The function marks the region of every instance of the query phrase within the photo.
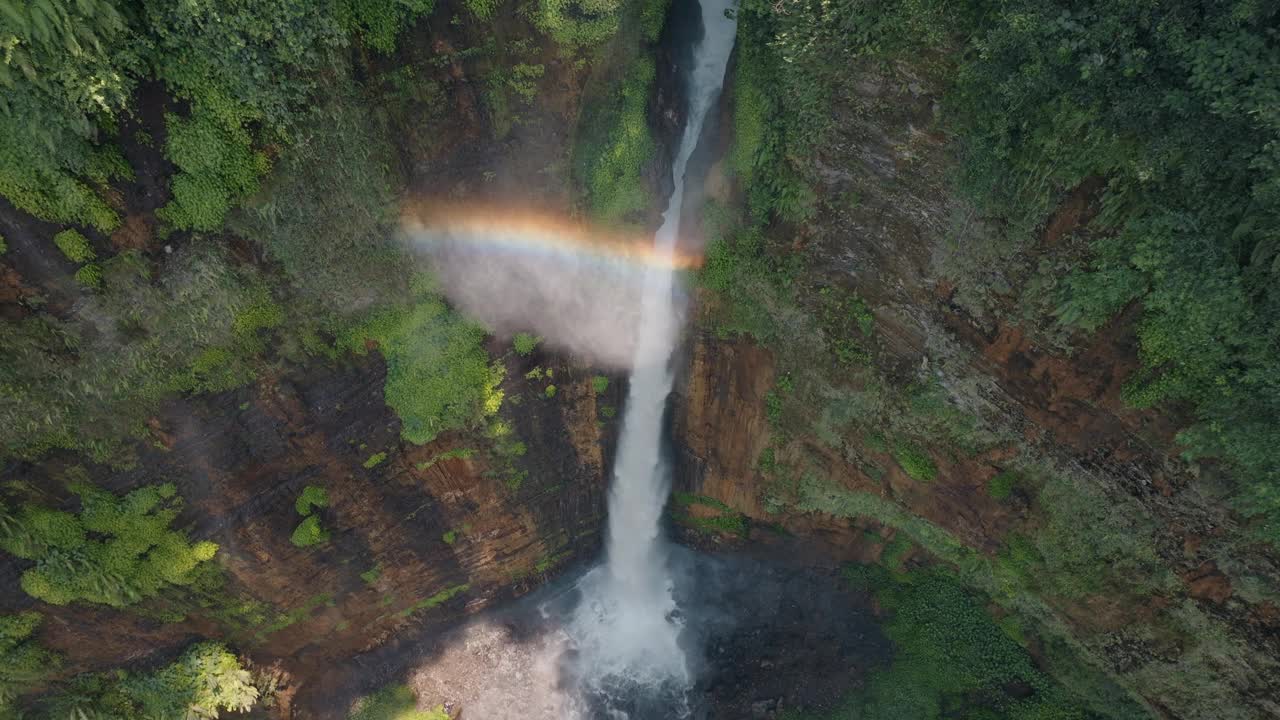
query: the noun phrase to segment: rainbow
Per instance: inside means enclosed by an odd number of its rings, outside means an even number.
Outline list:
[[[426,244],[428,249],[443,247],[471,252],[534,256],[545,258],[569,257],[607,267],[662,268],[676,271],[697,269],[703,263],[700,256],[654,252],[651,237],[604,231],[543,213],[499,207],[448,207],[414,203],[405,207],[401,214],[401,228],[412,241]]]

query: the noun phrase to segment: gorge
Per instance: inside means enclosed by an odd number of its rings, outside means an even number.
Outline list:
[[[603,0],[164,3],[147,0],[51,0],[8,7],[1,17],[0,186],[0,718],[671,718],[1267,718],[1280,716],[1277,293],[1276,7],[1269,3],[886,0],[806,2]]]

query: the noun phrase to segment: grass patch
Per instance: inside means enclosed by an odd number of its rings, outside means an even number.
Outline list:
[[[907,475],[918,482],[930,482],[937,478],[938,469],[932,459],[919,447],[910,443],[900,442],[894,448],[894,458]]]

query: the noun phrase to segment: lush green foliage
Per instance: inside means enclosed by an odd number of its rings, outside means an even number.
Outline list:
[[[528,356],[532,354],[537,345],[541,342],[541,338],[532,335],[528,333],[517,333],[513,339],[513,348],[520,356]]]
[[[67,259],[76,263],[84,263],[96,258],[96,254],[85,237],[80,233],[74,230],[65,230],[54,235],[53,242]]]
[[[623,4],[620,0],[537,0],[533,13],[533,19],[538,28],[552,37],[556,42],[570,50],[593,47],[612,37],[618,28],[620,10]]]
[[[0,177],[0,192],[18,207],[44,219],[93,226],[105,232],[119,224],[117,215],[104,201],[98,190],[111,178],[130,174],[118,151],[94,145],[102,128],[124,108],[133,89],[135,73],[142,67],[141,47],[126,11],[110,0],[86,0],[74,3],[57,0],[40,3],[6,3],[0,19],[0,48],[4,48],[4,60],[0,64],[0,87],[5,88],[0,107]]]
[[[895,445],[894,456],[902,468],[912,479],[922,482],[930,482],[936,478],[938,470],[932,459],[918,446],[906,442]]]
[[[638,222],[650,207],[650,199],[643,175],[657,148],[648,125],[646,107],[655,76],[655,67],[652,58],[644,56],[634,59],[620,70],[620,75],[605,96],[595,99],[584,108],[573,158],[573,171],[579,185],[585,189],[587,207],[597,220],[609,223]]]
[[[609,385],[609,381],[607,377],[600,375],[594,375],[591,379],[592,388],[594,393],[599,394],[604,393],[607,389]]]
[[[397,37],[402,27],[418,15],[430,14],[434,6],[434,0],[340,0],[337,4],[337,18],[351,32],[358,32],[366,44],[382,53],[390,54],[395,49]]]
[[[358,701],[348,720],[449,720],[449,715],[440,707],[425,711],[417,710],[417,698],[411,689],[404,685],[389,685]]]
[[[1033,718],[1062,720],[1094,718],[1093,714],[1081,709],[1080,703],[1038,670],[1025,650],[995,623],[978,597],[938,571],[919,571],[910,575],[894,574],[879,566],[855,566],[846,571],[850,581],[857,587],[873,593],[882,608],[891,614],[884,628],[894,644],[894,659],[888,667],[874,670],[866,686],[845,700],[840,710],[826,717],[868,720],[934,720],[946,717],[1022,720]]]
[[[731,165],[741,173],[769,149],[768,131],[781,133],[782,154],[802,158],[829,126],[831,101],[849,88],[847,68],[858,62],[891,62],[906,56],[928,72],[938,53],[954,59],[944,71],[952,79],[941,113],[959,148],[958,186],[988,221],[986,231],[957,244],[953,272],[961,284],[988,286],[1017,296],[1026,316],[1052,316],[1061,327],[1092,331],[1134,302],[1142,307],[1138,332],[1145,369],[1130,381],[1125,395],[1134,405],[1190,406],[1195,414],[1179,439],[1190,456],[1223,458],[1242,480],[1238,507],[1260,517],[1259,532],[1280,540],[1280,446],[1271,441],[1280,400],[1280,145],[1274,141],[1280,125],[1280,42],[1274,32],[1280,7],[1246,0],[1212,3],[1184,0],[1167,3],[1041,0],[889,0],[818,3],[752,1],[743,4],[738,127],[740,134]],[[1039,241],[1046,221],[1062,197],[1091,181],[1101,211],[1084,231],[1047,249]],[[777,209],[778,189],[761,193]]]
[[[23,505],[16,513],[5,513],[0,524],[0,549],[36,564],[22,573],[21,585],[29,595],[58,606],[78,601],[122,607],[154,595],[167,586],[190,584],[197,566],[213,557],[218,547],[212,542],[189,543],[185,533],[169,529],[182,505],[172,484],[145,486],[120,497],[89,485],[77,484],[72,489],[80,499],[81,511],[77,514],[32,504]]]
[[[309,515],[296,527],[291,535],[290,540],[293,545],[303,548],[325,543],[329,540],[329,533],[322,527],[319,517],[315,515]]]
[[[0,324],[0,341],[6,349],[0,361],[0,453],[34,456],[54,447],[86,450],[99,460],[124,461],[119,452],[121,440],[145,433],[144,420],[165,397],[181,391],[211,392],[232,388],[253,379],[252,357],[264,349],[259,333],[278,324],[283,316],[255,275],[230,263],[223,250],[210,243],[194,242],[167,259],[159,280],[153,280],[151,265],[135,252],[122,253],[93,267],[92,286],[100,287],[93,314],[66,320],[42,314]]]
[[[395,202],[390,164],[391,152],[384,126],[362,108],[364,103],[348,80],[338,78],[327,100],[296,116],[293,129],[298,143],[275,165],[267,191],[249,202],[245,212],[233,215],[229,225],[243,236],[260,242],[306,301],[327,314],[345,318],[401,296],[408,283],[408,267],[390,241],[395,231]]]
[[[217,718],[222,711],[243,712],[253,707],[259,698],[259,690],[253,683],[250,673],[242,667],[237,657],[220,644],[206,642],[191,646],[173,663],[149,672],[135,673],[124,671],[78,676],[67,687],[41,703],[36,717],[49,720],[62,720],[66,718],[92,718],[96,720],[136,720],[140,718]]]
[[[329,506],[329,496],[327,490],[322,487],[311,485],[307,485],[303,490],[295,502],[295,509],[298,514],[303,516],[307,516],[311,514],[314,508],[324,508]]]
[[[482,328],[457,316],[427,289],[420,289],[416,304],[377,312],[366,322],[345,334],[341,341],[344,347],[358,353],[365,353],[365,340],[375,340],[387,363],[386,402],[401,417],[403,438],[422,445],[448,429],[478,428],[485,418],[496,413],[501,404],[502,394],[498,387],[504,373],[501,364],[491,364],[482,344],[485,334]]]
[[[32,635],[42,620],[41,614],[34,612],[24,612],[10,615],[0,615],[0,717],[12,709],[10,705],[17,696],[57,669],[61,661],[58,656],[44,649]]]

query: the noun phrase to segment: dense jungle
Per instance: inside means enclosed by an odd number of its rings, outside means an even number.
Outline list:
[[[709,92],[690,77],[713,30],[693,0],[0,0],[0,719],[490,720],[581,717],[818,720],[1246,720],[1280,717],[1280,0],[737,0],[726,72]],[[658,396],[662,484],[658,540],[690,669],[678,703],[570,713],[536,704],[572,685],[543,645],[558,637],[547,613],[607,556],[620,474],[639,377],[565,308],[600,304],[584,276],[556,274],[590,247],[650,268],[669,261],[682,306],[669,363],[671,394]],[[417,240],[411,229],[465,208],[518,239],[464,264]],[[676,256],[643,254],[666,223],[673,190],[684,203]],[[527,283],[494,280],[504,262],[531,274]],[[685,139],[697,97],[712,103]],[[557,289],[528,302],[537,275]],[[473,309],[508,307],[501,323]]]

